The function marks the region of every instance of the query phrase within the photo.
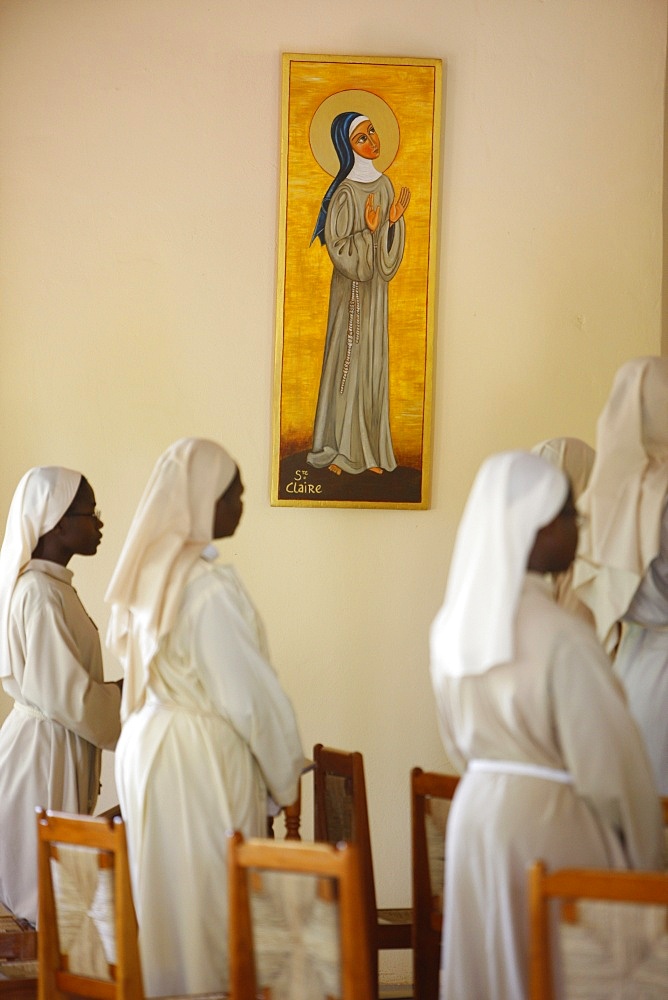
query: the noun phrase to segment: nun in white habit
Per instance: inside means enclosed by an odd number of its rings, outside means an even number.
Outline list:
[[[431,671],[443,741],[449,758],[463,774],[448,820],[441,986],[442,1000],[520,1000],[527,995],[528,927],[526,880],[528,866],[539,857],[551,868],[566,866],[659,868],[662,863],[662,829],[658,798],[644,746],[593,630],[556,603],[544,574],[564,571],[572,561],[577,543],[576,513],[565,474],[536,455],[511,451],[488,459],[478,473],[458,532],[444,604],[431,630]]]
[[[98,797],[102,748],[113,750],[120,731],[120,691],[117,682],[104,682],[99,632],[79,600],[67,565],[73,555],[94,555],[100,542],[102,525],[91,486],[80,473],[60,467],[31,468],[18,483],[10,508],[0,556],[0,676],[5,691],[15,702],[0,731],[0,900],[19,916],[35,924],[37,917],[36,826],[36,806],[73,813],[92,813]]]
[[[622,623],[622,637],[613,666],[626,691],[630,708],[644,735],[660,794],[668,794],[668,357],[643,357],[626,362],[616,374],[610,395],[597,424],[597,456],[588,488],[581,499],[581,509],[587,518],[574,571],[576,594],[591,607],[600,639],[611,649],[617,644]]]
[[[268,794],[281,806],[295,801],[304,757],[293,708],[269,662],[261,622],[233,567],[216,563],[212,539],[232,536],[241,517],[243,488],[237,465],[218,443],[193,438],[177,441],[159,459],[140,502],[105,599],[112,605],[107,643],[124,665],[123,727],[116,755],[116,779],[122,813],[127,825],[131,871],[146,995],[220,992],[228,982],[226,832],[235,828],[247,836],[266,836]]]

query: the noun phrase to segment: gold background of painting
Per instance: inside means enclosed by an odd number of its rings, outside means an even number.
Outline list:
[[[283,56],[283,120],[281,162],[281,215],[277,299],[277,336],[274,421],[275,432],[273,494],[275,498],[278,458],[310,448],[325,340],[332,265],[325,246],[311,240],[322,198],[333,177],[318,165],[308,140],[313,116],[326,98],[342,90],[368,91],[382,98],[393,111],[399,126],[399,148],[391,165],[385,171],[397,194],[402,185],[411,189],[411,201],[406,213],[406,245],[402,264],[389,286],[389,343],[390,423],[397,464],[421,469],[428,482],[431,390],[431,342],[434,310],[432,277],[435,272],[436,172],[439,146],[440,60],[384,60],[288,55]],[[382,158],[384,137],[378,126]],[[362,114],[364,107],[351,107]]]

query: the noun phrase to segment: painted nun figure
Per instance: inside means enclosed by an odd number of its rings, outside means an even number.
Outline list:
[[[373,165],[380,152],[380,140],[369,118],[352,110],[335,116],[330,132],[341,166],[323,199],[312,238],[325,245],[333,265],[326,338],[312,446],[306,461],[315,468],[329,468],[334,474],[393,471],[397,466],[392,445],[389,416],[388,338],[388,285],[401,264],[405,242],[405,223],[403,217],[410,200],[410,191],[403,186],[397,198],[390,181]]]

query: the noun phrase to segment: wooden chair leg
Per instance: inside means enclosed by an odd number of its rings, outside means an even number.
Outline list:
[[[286,830],[285,839],[288,840],[301,841],[300,829],[301,817],[301,785],[299,785],[297,798],[294,803],[284,808],[284,813]]]

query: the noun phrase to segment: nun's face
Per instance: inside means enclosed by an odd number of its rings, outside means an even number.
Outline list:
[[[380,152],[380,141],[372,122],[367,120],[360,123],[355,129],[350,137],[350,141],[352,150],[364,158],[372,160],[377,158]]]
[[[569,568],[575,557],[578,540],[578,513],[574,504],[571,490],[561,511],[550,523],[539,530],[528,563],[528,569],[542,573],[563,573]]]
[[[88,482],[84,478],[70,508],[65,513],[57,525],[59,541],[69,561],[72,555],[94,555],[101,541],[103,524],[99,511],[96,507],[96,501],[94,491]]]
[[[234,534],[241,518],[243,507],[242,499],[243,485],[238,469],[234,479],[223,495],[217,501],[214,511],[213,538],[220,538],[229,537]]]

